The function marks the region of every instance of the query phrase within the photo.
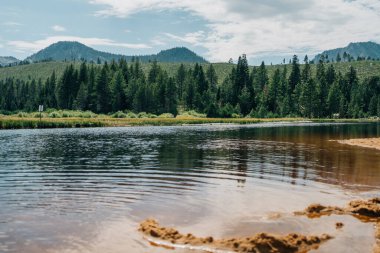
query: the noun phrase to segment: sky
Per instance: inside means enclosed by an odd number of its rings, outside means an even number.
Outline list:
[[[380,0],[172,0],[0,0],[0,56],[13,56],[23,59],[57,41],[78,41],[98,50],[129,55],[139,55],[157,53],[162,50],[184,45],[212,62],[226,62],[231,58],[235,60],[242,54],[246,54],[251,64],[256,64],[264,60],[268,63],[278,64],[283,58],[289,59],[294,54],[301,56],[307,55],[312,56],[325,50],[346,46],[351,42],[371,41],[380,43]]]

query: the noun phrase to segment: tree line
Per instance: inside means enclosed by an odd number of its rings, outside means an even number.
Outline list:
[[[0,110],[12,112],[19,111],[35,111],[41,103],[45,108],[87,110],[106,114],[119,111],[143,112],[156,114],[169,113],[176,115],[179,110],[194,110],[210,117],[297,117],[323,118],[330,117],[352,118],[380,116],[380,76],[374,76],[359,80],[356,70],[351,66],[347,73],[336,72],[333,65],[321,61],[317,64],[315,73],[312,73],[310,61],[305,57],[304,64],[300,64],[298,57],[294,55],[290,66],[285,65],[277,67],[272,75],[268,75],[267,67],[263,62],[260,66],[249,68],[247,58],[243,54],[226,78],[220,82],[213,65],[208,66],[197,64],[192,67],[181,64],[172,77],[155,61],[151,63],[150,70],[145,74],[138,59],[130,63],[123,59],[100,65],[82,62],[79,69],[70,64],[59,78],[54,71],[46,81],[32,79],[27,81],[9,78],[0,82]]]

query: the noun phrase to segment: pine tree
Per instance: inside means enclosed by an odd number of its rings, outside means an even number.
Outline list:
[[[292,63],[292,67],[291,72],[289,77],[289,81],[288,81],[292,92],[293,92],[297,85],[301,83],[301,73],[299,61],[297,56],[295,54],[293,57]]]
[[[302,86],[299,102],[301,115],[307,117],[312,118],[317,116],[318,114],[318,104],[317,100],[318,100],[316,83],[313,79],[309,79],[307,82],[303,82],[301,86]]]
[[[182,100],[183,98],[183,96],[185,85],[184,86],[186,76],[186,72],[185,68],[183,64],[181,64],[177,71],[176,76],[176,80],[178,92],[178,96],[179,100]]]
[[[172,113],[173,115],[177,115],[177,98],[176,93],[177,95],[176,86],[173,78],[169,77],[171,78],[168,78],[167,83],[165,98],[166,98],[166,108],[165,112]]]
[[[215,69],[211,63],[210,65],[206,72],[206,77],[209,84],[212,92],[216,92],[217,89],[218,79]]]
[[[338,53],[336,58],[336,62],[339,62],[337,63],[341,62],[342,59],[341,58],[340,53]]]
[[[78,110],[87,110],[88,108],[88,92],[86,83],[82,81],[80,85],[79,91],[78,92],[77,97],[74,103],[74,108]]]
[[[327,99],[328,111],[329,115],[331,116],[334,114],[339,113],[340,109],[340,105],[342,97],[342,94],[339,86],[339,82],[335,82],[331,87],[331,88],[329,91]]]
[[[73,90],[73,87],[77,85],[77,79],[74,67],[71,63],[64,71],[64,72],[59,82],[57,90],[57,94],[58,104],[59,108],[64,109],[70,109],[72,108],[72,104],[76,97],[76,94],[74,94],[76,89]]]
[[[328,85],[326,78],[326,73],[325,66],[323,62],[320,62],[317,66],[316,80],[317,84],[318,102],[317,106],[319,107],[319,115],[316,115],[321,117],[323,116],[327,116],[328,114],[328,106],[327,101],[328,93],[330,88]]]
[[[97,112],[102,113],[107,113],[111,111],[112,109],[112,95],[111,88],[109,84],[109,78],[108,74],[109,70],[107,63],[105,63],[102,68],[96,79],[96,83],[97,105]]]
[[[250,93],[247,87],[244,87],[241,92],[239,96],[239,103],[240,109],[239,113],[244,114],[242,115],[247,115],[250,113],[252,106],[251,104],[252,102],[251,98]]]
[[[238,98],[243,88],[249,86],[250,79],[249,74],[249,69],[248,62],[245,54],[238,58],[238,63],[235,71],[234,67],[231,74],[233,85],[232,96],[231,100],[233,107],[237,104],[239,99]]]
[[[112,109],[114,112],[117,111],[125,110],[127,105],[126,90],[126,83],[124,79],[124,77],[121,71],[116,71],[111,82],[112,96]]]
[[[275,71],[271,81],[268,88],[267,101],[267,110],[271,112],[276,113],[279,111],[278,108],[278,104],[277,99],[281,98],[280,92],[281,82],[281,74],[279,69],[277,68]]]

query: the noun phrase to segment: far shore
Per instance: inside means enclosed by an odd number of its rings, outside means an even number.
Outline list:
[[[363,138],[361,139],[357,139],[341,140],[337,142],[339,143],[354,146],[358,146],[366,148],[370,148],[380,150],[380,138]]]
[[[78,117],[56,118],[50,118],[26,117],[8,116],[0,115],[0,129],[35,129],[58,128],[78,128],[101,127],[119,127],[142,126],[172,126],[214,124],[250,124],[274,122],[294,122],[335,123],[362,123],[379,122],[378,120],[364,119],[316,119],[294,118],[206,118],[194,117],[178,116],[174,118],[115,118],[108,116],[103,116],[91,118]]]

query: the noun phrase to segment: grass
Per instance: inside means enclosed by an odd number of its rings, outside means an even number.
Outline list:
[[[32,129],[55,128],[71,128],[94,127],[102,127],[107,126],[103,122],[95,120],[91,120],[80,118],[68,118],[54,119],[52,118],[39,120],[38,118],[21,118],[9,116],[0,117],[0,129]]]
[[[13,78],[22,80],[41,79],[44,81],[55,71],[58,78],[60,78],[64,70],[72,62],[43,62],[33,64],[0,68],[0,80],[13,77]],[[358,62],[350,62],[332,63],[337,71],[344,73],[348,72],[351,65],[358,71],[358,75],[360,79],[380,74],[380,61],[360,61]],[[212,63],[217,73],[219,83],[222,83],[231,71],[233,64],[223,63]],[[158,63],[171,76],[175,76],[177,70],[181,63]],[[276,68],[283,69],[285,65],[268,65],[267,67],[269,76],[272,76]],[[142,69],[147,74],[150,69],[151,63],[142,63]],[[185,67],[189,68],[194,66],[194,63],[184,63]],[[312,64],[312,72],[316,73],[316,64]],[[73,62],[76,68],[79,68],[81,62]],[[205,64],[201,64],[205,69],[210,65],[206,62]],[[287,65],[288,69],[288,74],[290,74],[291,66]],[[327,67],[330,64],[326,64]]]
[[[0,115],[0,129],[29,129],[52,128],[73,128],[96,127],[114,127],[137,126],[163,126],[184,125],[207,124],[251,124],[267,122],[297,122],[307,120],[302,118],[247,118],[209,118],[192,116],[188,114],[180,115],[174,118],[169,115],[163,115],[156,117],[137,117],[127,118],[121,118],[105,115],[96,115],[92,117],[84,117],[77,111],[68,111],[66,112],[69,117],[47,117],[52,114],[45,113],[43,118],[40,120],[37,113],[25,113],[7,116],[3,115]],[[313,119],[310,121],[317,122],[378,122],[378,119]],[[85,114],[88,112],[83,112],[81,113]]]

